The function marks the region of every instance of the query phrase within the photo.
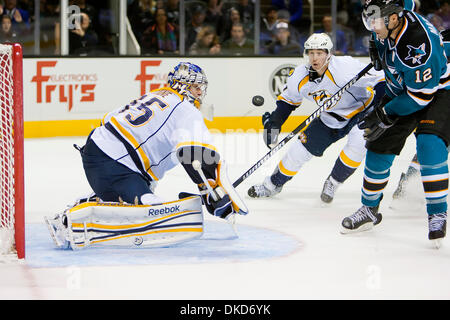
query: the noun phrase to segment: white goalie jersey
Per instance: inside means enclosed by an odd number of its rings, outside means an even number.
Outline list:
[[[358,60],[348,56],[332,56],[327,69],[322,77],[314,80],[310,79],[309,66],[305,65],[301,65],[296,68],[290,76],[284,89],[277,99],[285,102],[295,107],[300,106],[305,99],[315,102],[319,107],[361,71],[366,66]],[[378,71],[372,70],[359,80],[332,105],[320,115],[321,120],[329,127],[338,129],[344,127],[352,117],[363,110],[372,103],[375,95],[374,89],[375,85],[384,80],[384,72]]]
[[[95,129],[91,138],[104,153],[136,172],[140,173],[151,180],[156,181],[162,178],[165,172],[180,164],[175,152],[178,148],[188,145],[202,146],[217,151],[212,144],[212,137],[205,124],[201,112],[195,107],[182,95],[170,88],[166,87],[151,92],[123,107],[109,113],[102,119],[102,126]]]

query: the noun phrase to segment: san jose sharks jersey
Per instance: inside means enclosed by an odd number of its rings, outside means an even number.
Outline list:
[[[282,101],[290,105],[294,108],[300,106],[304,99],[306,99],[316,103],[319,107],[353,78],[366,66],[360,61],[349,56],[331,56],[328,67],[323,76],[317,79],[310,79],[309,66],[305,65],[298,66],[289,77],[286,85],[284,89],[277,99]],[[329,127],[339,129],[347,125],[350,119],[370,105],[374,99],[375,95],[374,87],[378,83],[384,80],[383,72],[378,72],[373,69],[359,80],[331,106],[326,110],[321,113],[320,117],[323,123]]]
[[[212,137],[204,122],[201,112],[177,92],[170,88],[161,88],[151,92],[125,106],[106,114],[102,121],[102,126],[96,128],[90,137],[100,149],[110,157],[150,180],[156,181],[162,178],[165,172],[176,166],[179,162],[176,155],[176,150],[185,146],[201,146],[216,151],[216,149],[212,144]]]
[[[407,115],[426,107],[433,99],[436,92],[440,89],[450,89],[450,69],[447,65],[447,58],[442,37],[433,25],[417,13],[405,10],[402,28],[395,39],[376,39],[376,44],[386,77],[386,92],[393,100],[386,104],[385,109],[388,114],[395,115]]]

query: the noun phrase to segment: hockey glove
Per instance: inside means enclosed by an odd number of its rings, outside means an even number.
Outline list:
[[[264,128],[263,138],[265,143],[269,149],[271,149],[273,145],[277,143],[278,139],[278,137],[281,127],[277,126],[273,120],[272,122],[271,115],[269,112],[265,112],[262,117],[262,121]]]
[[[215,192],[216,201],[213,197],[208,191],[204,184],[199,186],[199,190],[202,197],[203,204],[204,204],[208,212],[214,216],[226,219],[226,217],[230,214],[234,212],[233,208],[232,203],[228,194],[226,194],[222,187],[218,186],[213,189],[214,194]]]
[[[373,141],[379,138],[381,134],[382,134],[389,128],[394,125],[398,118],[394,118],[386,114],[383,103],[380,103],[377,107],[358,123],[358,127],[365,130],[363,135],[366,141]]]
[[[382,64],[381,60],[379,56],[378,49],[376,48],[374,36],[373,34],[371,38],[369,41],[369,55],[372,63],[375,70],[378,71],[382,70]]]

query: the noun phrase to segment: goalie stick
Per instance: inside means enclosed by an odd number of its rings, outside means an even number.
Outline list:
[[[254,165],[243,174],[233,183],[233,187],[235,188],[239,185],[252,174],[265,162],[270,158],[298,133],[306,127],[309,123],[320,115],[323,111],[327,109],[340,99],[341,96],[373,67],[373,63],[370,63],[345,85],[332,96],[320,107],[316,110],[296,128],[290,133],[281,141],[275,146],[263,157]]]

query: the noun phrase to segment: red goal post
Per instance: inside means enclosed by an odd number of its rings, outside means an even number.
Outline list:
[[[1,183],[0,200],[0,255],[7,255],[15,253],[19,259],[25,258],[25,224],[24,213],[25,209],[24,202],[24,150],[23,143],[24,139],[23,120],[23,80],[22,57],[22,47],[18,44],[0,44],[0,165],[0,179]]]

